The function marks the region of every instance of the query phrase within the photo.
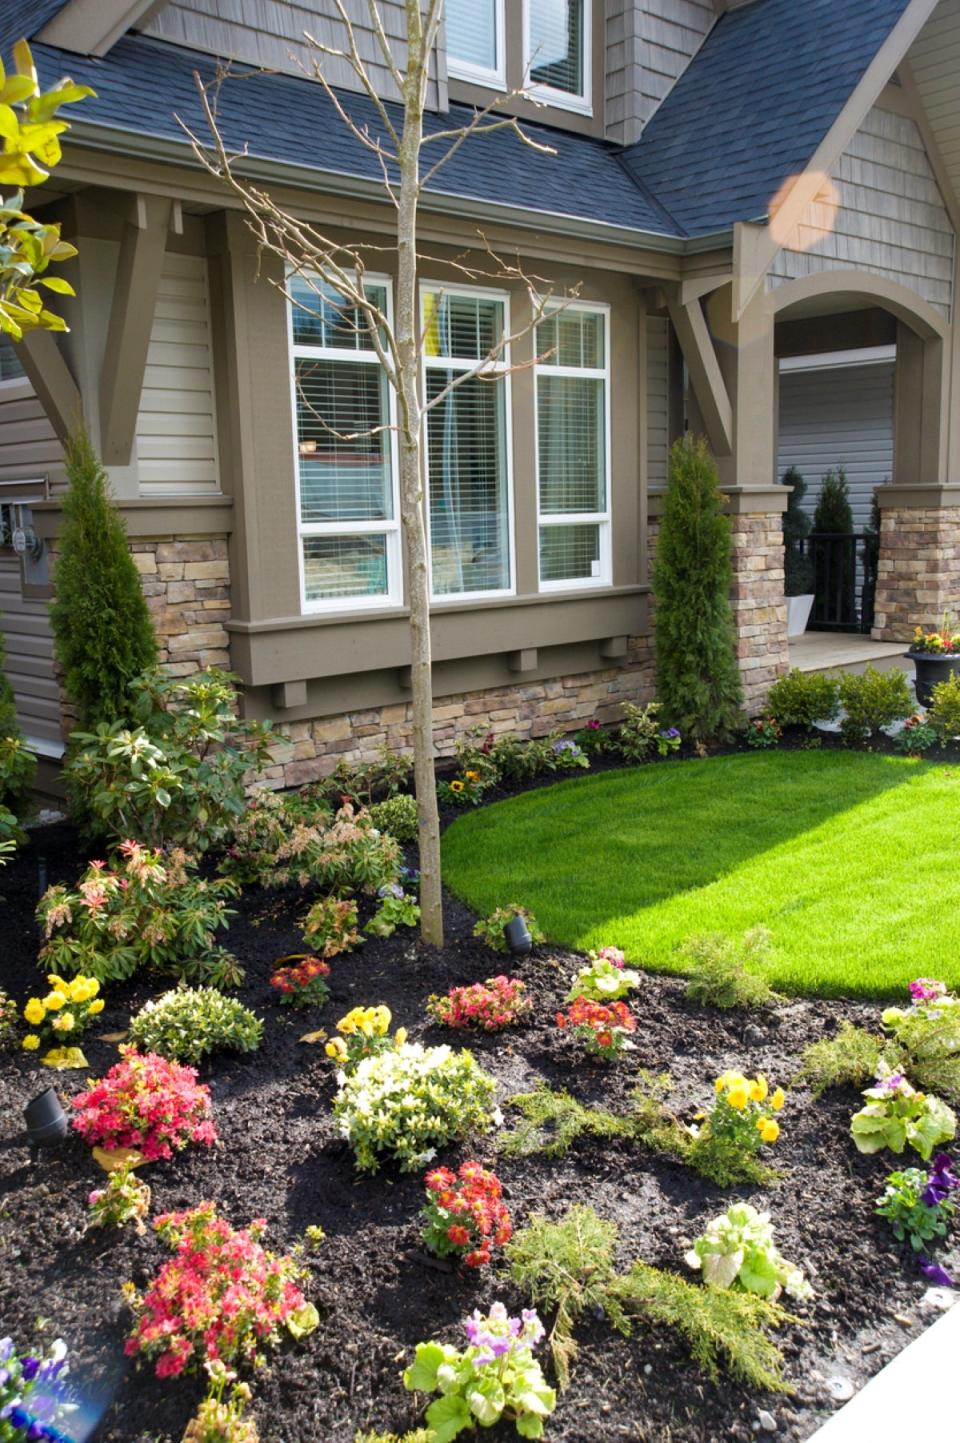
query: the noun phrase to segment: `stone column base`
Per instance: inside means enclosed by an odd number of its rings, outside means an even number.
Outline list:
[[[789,669],[782,519],[781,512],[736,513],[731,517],[733,578],[731,600],[737,636],[736,649],[743,682],[747,710],[754,712],[763,707],[770,685]]]
[[[916,627],[932,628],[939,625],[945,611],[954,623],[960,609],[960,504],[921,504],[925,500],[943,503],[956,488],[918,488],[916,497],[909,496],[910,487],[890,488],[879,492],[881,507],[880,549],[872,637],[878,641],[911,642]]]

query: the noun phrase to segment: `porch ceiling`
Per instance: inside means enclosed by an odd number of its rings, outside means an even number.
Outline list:
[[[939,4],[908,52],[908,65],[931,130],[956,198],[960,200],[960,0],[940,0]]]

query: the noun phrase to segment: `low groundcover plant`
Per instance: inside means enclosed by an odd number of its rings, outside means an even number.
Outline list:
[[[126,1356],[155,1358],[158,1378],[176,1376],[209,1362],[256,1364],[262,1361],[263,1349],[278,1345],[284,1326],[296,1338],[314,1330],[319,1320],[315,1307],[306,1301],[300,1286],[307,1274],[294,1258],[270,1253],[259,1244],[267,1225],[261,1218],[238,1230],[217,1214],[215,1203],[206,1200],[190,1210],[162,1215],[153,1223],[158,1234],[174,1251],[174,1257],[164,1265],[142,1298],[132,1284],[124,1285],[124,1295],[136,1314],[136,1324],[125,1345]]]
[[[251,1052],[259,1048],[264,1024],[243,1004],[213,988],[180,988],[151,1000],[131,1019],[129,1035],[138,1048],[174,1060],[195,1064],[211,1053],[217,1051]]]
[[[742,1202],[731,1205],[725,1213],[714,1218],[684,1257],[690,1268],[701,1270],[706,1286],[723,1289],[737,1286],[775,1301],[784,1293],[797,1300],[808,1300],[814,1295],[800,1268],[782,1257],[776,1247],[769,1214],[759,1212],[750,1204]]]
[[[949,1141],[955,1136],[957,1123],[955,1113],[939,1098],[916,1090],[901,1073],[892,1071],[882,1062],[875,1085],[864,1090],[863,1096],[868,1102],[852,1118],[851,1131],[856,1147],[861,1153],[872,1154],[886,1148],[900,1154],[908,1144],[925,1160],[929,1160],[937,1146]]]
[[[135,1150],[145,1162],[170,1157],[191,1143],[213,1145],[217,1136],[212,1118],[209,1088],[197,1082],[197,1071],[153,1054],[140,1055],[132,1046],[121,1047],[121,1060],[87,1090],[71,1100],[76,1113],[72,1126],[92,1145],[111,1151],[123,1148]]]
[[[520,1317],[511,1317],[503,1303],[495,1302],[485,1316],[477,1310],[463,1324],[469,1345],[462,1351],[451,1345],[434,1342],[417,1344],[415,1362],[403,1372],[404,1386],[411,1391],[438,1392],[441,1396],[427,1407],[425,1418],[433,1432],[434,1443],[447,1443],[465,1428],[492,1427],[502,1418],[513,1422],[520,1437],[541,1438],[544,1419],[556,1409],[556,1393],[547,1383],[533,1352],[544,1336],[544,1329],[534,1309],[524,1309]]]
[[[471,985],[452,987],[445,996],[431,995],[427,1003],[427,1012],[438,1022],[453,1029],[475,1029],[487,1032],[495,1032],[525,1020],[532,1009],[532,1003],[526,992],[525,984],[517,978],[500,975]]]
[[[146,1231],[144,1221],[150,1211],[151,1189],[126,1166],[110,1173],[104,1186],[91,1192],[88,1197],[88,1227],[121,1227],[131,1220],[135,1225],[136,1231],[141,1234]]]
[[[429,1249],[441,1258],[453,1253],[469,1267],[479,1267],[490,1261],[493,1249],[502,1247],[513,1235],[509,1212],[502,1200],[502,1185],[494,1172],[483,1168],[477,1161],[467,1161],[455,1172],[442,1166],[426,1174],[427,1200],[424,1209],[426,1221],[424,1240]]]
[[[533,944],[545,942],[545,936],[533,915],[529,910],[514,902],[506,906],[497,908],[486,917],[478,920],[473,929],[473,935],[484,941],[492,950],[506,954],[509,950],[504,934],[504,927],[517,915],[525,920]]]

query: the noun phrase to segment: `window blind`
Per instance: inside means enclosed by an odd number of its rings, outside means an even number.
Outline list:
[[[529,0],[529,38],[531,78],[534,82],[574,96],[583,96],[584,89],[584,0]]]
[[[497,0],[446,0],[446,28],[448,51],[450,58],[474,69],[494,73],[499,71],[497,24]]]
[[[383,430],[371,435],[387,414],[387,380],[381,366],[348,361],[298,358],[295,363],[297,407],[301,517],[308,522],[393,519],[389,433]]]

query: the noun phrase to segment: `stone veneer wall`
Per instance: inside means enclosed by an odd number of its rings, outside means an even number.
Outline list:
[[[763,706],[770,684],[789,669],[789,646],[787,638],[787,609],[784,597],[785,582],[782,516],[780,512],[735,514],[731,517],[733,580],[731,599],[737,636],[737,656],[743,680],[747,709],[752,712]]]
[[[147,602],[158,642],[159,662],[174,676],[212,667],[230,667],[229,638],[224,626],[230,615],[230,582],[226,535],[201,537],[173,537],[130,542],[130,548]]]
[[[915,626],[938,626],[945,611],[955,616],[960,598],[960,507],[889,507],[881,510],[880,550],[872,636],[879,641],[903,642],[912,640]]]

